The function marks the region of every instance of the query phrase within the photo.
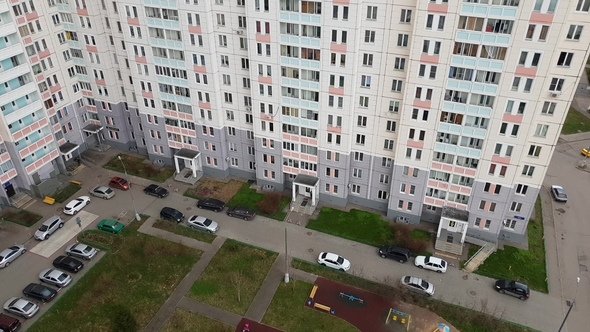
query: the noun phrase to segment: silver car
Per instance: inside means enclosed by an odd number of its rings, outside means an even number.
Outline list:
[[[192,215],[187,221],[188,225],[193,228],[202,230],[208,232],[212,233],[216,233],[219,229],[219,227],[217,223],[208,218],[200,216],[198,216]]]
[[[78,257],[84,260],[89,260],[93,258],[98,252],[98,250],[85,244],[79,243],[77,244],[73,244],[67,247],[66,250],[66,254],[69,256],[73,256]]]
[[[432,284],[427,281],[417,277],[409,276],[404,276],[401,278],[400,285],[409,290],[420,294],[424,294],[428,296],[433,296],[435,292],[435,288]]]
[[[4,303],[4,310],[15,315],[20,316],[27,319],[33,316],[39,309],[38,305],[28,300],[21,298],[13,297]]]
[[[111,188],[104,186],[95,186],[90,192],[91,195],[97,197],[102,198],[106,200],[111,198],[114,197],[115,193]]]
[[[26,247],[23,245],[16,245],[8,248],[0,252],[0,268],[8,267],[10,264],[12,262],[26,252]]]
[[[42,271],[39,275],[40,281],[60,287],[64,287],[70,284],[72,280],[71,276],[59,270],[53,269],[47,269]]]
[[[45,221],[35,233],[34,238],[42,241],[47,239],[58,229],[64,227],[64,222],[62,218],[58,216],[53,216]]]

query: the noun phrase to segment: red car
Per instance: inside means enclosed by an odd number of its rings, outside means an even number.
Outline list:
[[[120,177],[114,177],[110,180],[109,185],[110,187],[122,190],[129,190],[130,188],[130,183],[126,180]]]

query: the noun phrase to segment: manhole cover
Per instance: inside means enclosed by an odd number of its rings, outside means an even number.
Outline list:
[[[311,253],[315,251],[314,250],[313,248],[309,248],[308,251],[309,252]]]
[[[189,211],[193,208],[190,207],[187,207],[186,210]]]
[[[468,275],[463,275],[462,278],[463,280],[467,280],[468,279]]]
[[[307,232],[306,235],[311,236],[312,234],[312,232]]]
[[[188,198],[184,198],[183,202],[184,200],[185,202],[188,201]]]
[[[476,292],[472,290],[473,291],[468,292],[471,294],[469,295],[475,296],[476,294]]]
[[[61,212],[62,210],[62,208],[57,208],[56,210],[57,212]]]
[[[555,210],[560,213],[565,213],[566,212],[563,208],[559,208]]]
[[[104,175],[97,175],[97,178],[100,178]]]

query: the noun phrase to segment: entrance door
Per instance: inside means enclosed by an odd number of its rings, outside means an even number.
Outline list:
[[[4,188],[6,193],[9,198],[15,195],[16,194],[15,190],[13,186],[10,182],[8,182],[4,184]]]
[[[305,192],[302,194],[307,197],[311,197],[311,188],[307,187],[305,187]]]

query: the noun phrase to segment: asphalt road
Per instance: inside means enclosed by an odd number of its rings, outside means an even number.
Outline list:
[[[139,212],[157,217],[162,206],[170,206],[181,210],[187,217],[192,214],[204,215],[220,223],[220,235],[281,253],[285,251],[284,237],[285,227],[288,232],[288,250],[290,256],[315,262],[320,251],[333,251],[349,259],[352,265],[351,273],[380,282],[396,284],[403,275],[412,275],[421,277],[436,285],[435,297],[444,301],[472,309],[484,311],[497,317],[543,331],[557,331],[568,307],[562,299],[562,288],[566,299],[572,300],[577,293],[576,304],[568,320],[567,331],[583,331],[588,325],[590,278],[587,271],[581,271],[580,262],[590,256],[590,225],[586,222],[585,209],[574,207],[584,207],[589,195],[587,178],[590,174],[575,168],[576,163],[582,159],[578,152],[587,142],[559,145],[544,182],[547,187],[554,183],[563,185],[570,199],[566,204],[554,204],[545,193],[544,210],[554,210],[555,231],[550,224],[546,230],[550,295],[532,291],[530,300],[524,302],[512,297],[496,293],[492,287],[494,280],[474,274],[469,274],[452,267],[444,274],[421,270],[415,267],[412,260],[405,264],[380,258],[372,247],[310,230],[293,224],[281,223],[261,217],[249,222],[229,217],[224,213],[196,209],[195,201],[182,196],[182,189],[177,193],[173,191],[174,183],[169,198],[159,199],[143,194],[143,187],[150,183],[146,180],[132,178],[134,185],[131,192],[118,191],[113,199],[107,201],[95,198],[85,210],[100,216],[88,228],[93,229],[100,219],[124,216],[130,220],[133,214],[132,193]],[[38,274],[42,269],[50,267],[53,259],[64,252],[63,247],[47,259],[29,252],[5,269],[0,270],[0,302],[19,294],[28,283],[37,281]],[[78,177],[86,179],[95,178],[95,181],[83,183],[83,190],[87,190],[100,180],[105,181],[112,175],[102,168],[85,169]],[[33,229],[0,240],[2,247],[23,241],[29,249],[37,243],[31,237]],[[56,208],[37,202],[30,210],[45,209],[44,215],[54,214]],[[50,306],[44,305],[40,313],[24,324],[25,329]],[[557,251],[551,243],[551,235],[559,245]],[[89,270],[95,259],[74,280]],[[575,281],[577,276],[582,276],[578,286]],[[565,213],[555,212],[559,208],[563,208]]]

